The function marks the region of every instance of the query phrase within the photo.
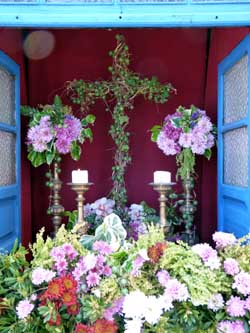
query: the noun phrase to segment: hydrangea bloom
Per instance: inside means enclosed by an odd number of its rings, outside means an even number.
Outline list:
[[[31,313],[34,308],[34,305],[27,300],[23,300],[19,302],[16,308],[18,318],[20,319],[24,319]]]
[[[164,295],[169,298],[173,301],[177,301],[182,302],[180,301],[185,301],[188,299],[189,295],[187,288],[184,284],[180,282],[176,279],[170,279],[166,282],[165,287]]]
[[[115,205],[115,201],[110,199],[108,199],[105,197],[104,197],[97,200],[93,203],[91,204],[91,208],[92,212],[94,210],[96,214],[97,215],[101,217],[105,217],[110,214],[113,213],[113,209]]]
[[[212,248],[209,244],[203,243],[205,244],[197,244],[193,246],[192,247],[192,251],[199,255],[202,260],[203,261],[205,266],[207,266],[212,269],[218,269],[220,266],[221,265],[217,254],[217,251]]]
[[[234,280],[234,282],[232,286],[235,289],[240,293],[245,296],[250,295],[250,273],[242,272],[238,273],[240,274],[235,275]]]
[[[215,232],[212,237],[213,237],[214,242],[215,242],[217,250],[218,249],[223,249],[228,246],[235,244],[237,240],[235,236],[233,234],[229,233],[222,232],[218,231],[220,232]]]
[[[239,273],[240,270],[238,262],[235,259],[231,258],[227,258],[224,262],[224,269],[227,274],[233,276]]]
[[[233,317],[242,317],[246,314],[245,307],[245,303],[244,301],[240,299],[240,297],[235,296],[231,296],[229,300],[228,300],[226,304],[227,308],[226,310],[229,315]]]

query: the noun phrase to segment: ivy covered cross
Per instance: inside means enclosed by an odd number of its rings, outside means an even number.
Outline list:
[[[156,77],[148,78],[143,78],[138,74],[129,69],[130,59],[129,49],[126,44],[123,36],[117,34],[117,47],[109,53],[113,60],[112,64],[108,69],[111,74],[111,79],[108,81],[102,81],[86,82],[82,80],[75,80],[67,84],[67,90],[73,102],[80,105],[83,112],[88,111],[90,107],[94,104],[97,99],[103,100],[106,106],[106,110],[111,112],[113,122],[112,123],[109,132],[115,144],[116,149],[114,155],[114,164],[112,168],[112,175],[113,187],[110,193],[110,197],[115,200],[117,208],[123,208],[127,201],[127,196],[125,182],[125,174],[127,166],[131,161],[131,157],[129,153],[129,138],[130,134],[127,129],[129,122],[129,117],[127,111],[134,109],[134,101],[137,96],[142,95],[146,100],[150,100],[156,103],[166,103],[170,94],[175,91],[171,84],[161,84]]]

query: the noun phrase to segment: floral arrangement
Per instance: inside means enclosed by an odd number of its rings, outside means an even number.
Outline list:
[[[36,243],[31,247],[33,259],[29,264],[25,258],[25,251],[22,247],[0,257],[0,333],[40,332],[89,333],[142,333],[178,333],[182,332],[203,333],[247,333],[250,329],[250,270],[249,266],[250,248],[247,237],[239,241],[231,234],[216,232],[213,236],[216,245],[214,249],[208,244],[197,244],[191,247],[181,242],[177,243],[165,242],[162,229],[148,226],[148,233],[139,236],[138,240],[131,243],[126,243],[114,252],[112,242],[96,241],[90,251],[84,248],[79,241],[77,234],[66,231],[62,226],[54,239],[43,239],[42,233],[38,234]]]
[[[104,218],[110,214],[114,213],[122,218],[124,228],[127,230],[128,238],[132,238],[137,241],[139,234],[144,234],[147,230],[147,224],[152,222],[157,223],[159,220],[159,216],[157,216],[155,210],[147,205],[144,201],[139,204],[132,204],[128,207],[121,210],[117,209],[114,200],[104,197],[96,200],[95,202],[86,204],[84,207],[84,213],[85,219],[88,223],[89,230],[88,233],[90,234],[94,233],[95,229],[102,223]]]
[[[29,129],[27,134],[28,158],[35,167],[39,166],[44,163],[51,164],[54,160],[58,160],[59,155],[71,153],[72,159],[77,160],[80,158],[81,150],[80,144],[84,142],[86,138],[92,139],[92,132],[88,125],[93,124],[95,120],[95,116],[90,114],[81,120],[73,115],[71,107],[63,105],[59,96],[55,96],[53,105],[40,105],[36,108],[32,108],[24,105],[21,109],[22,114],[30,117]]]
[[[189,176],[194,173],[195,159],[195,154],[203,155],[209,160],[211,156],[211,149],[215,143],[215,135],[216,131],[210,119],[206,114],[206,112],[192,105],[189,109],[187,109],[181,106],[177,108],[176,112],[174,114],[166,116],[162,127],[157,125],[151,129],[152,133],[152,140],[156,142],[159,148],[163,151],[165,155],[177,155],[177,164],[179,168],[176,176],[180,175],[182,179],[186,179]]]

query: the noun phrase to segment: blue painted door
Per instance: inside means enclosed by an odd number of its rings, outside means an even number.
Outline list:
[[[20,199],[20,134],[19,93],[20,87],[19,70],[19,66],[15,63],[6,55],[0,51],[0,251],[6,250],[9,251],[12,247],[15,239],[20,239],[21,228]]]
[[[219,64],[218,73],[218,224],[219,230],[234,233],[238,238],[250,232],[250,180],[249,173],[250,157],[249,141],[250,127],[249,94],[250,66],[249,62],[250,50],[250,37],[248,36]]]

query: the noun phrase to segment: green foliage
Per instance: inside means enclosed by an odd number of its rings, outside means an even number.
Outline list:
[[[161,84],[156,77],[148,78],[143,78],[138,74],[133,72],[129,69],[130,59],[129,49],[124,40],[123,36],[116,35],[117,45],[115,49],[109,53],[112,59],[112,64],[108,69],[111,75],[110,81],[104,81],[86,82],[82,80],[75,80],[69,83],[67,87],[68,91],[74,103],[81,105],[82,111],[86,111],[99,99],[103,100],[106,106],[106,110],[111,112],[113,122],[110,128],[109,133],[113,140],[115,145],[114,164],[112,168],[112,176],[113,186],[110,195],[115,201],[118,208],[124,207],[127,201],[125,181],[125,174],[128,166],[131,161],[129,142],[130,133],[127,129],[129,122],[129,117],[126,111],[134,109],[134,101],[137,96],[141,95],[147,100],[157,103],[166,103],[171,93],[175,91],[170,84]]]
[[[176,156],[176,158],[178,169],[176,176],[178,178],[179,175],[183,181],[184,180],[192,174],[194,173],[195,160],[195,156],[191,150],[190,148],[184,148],[181,152],[181,153]]]

